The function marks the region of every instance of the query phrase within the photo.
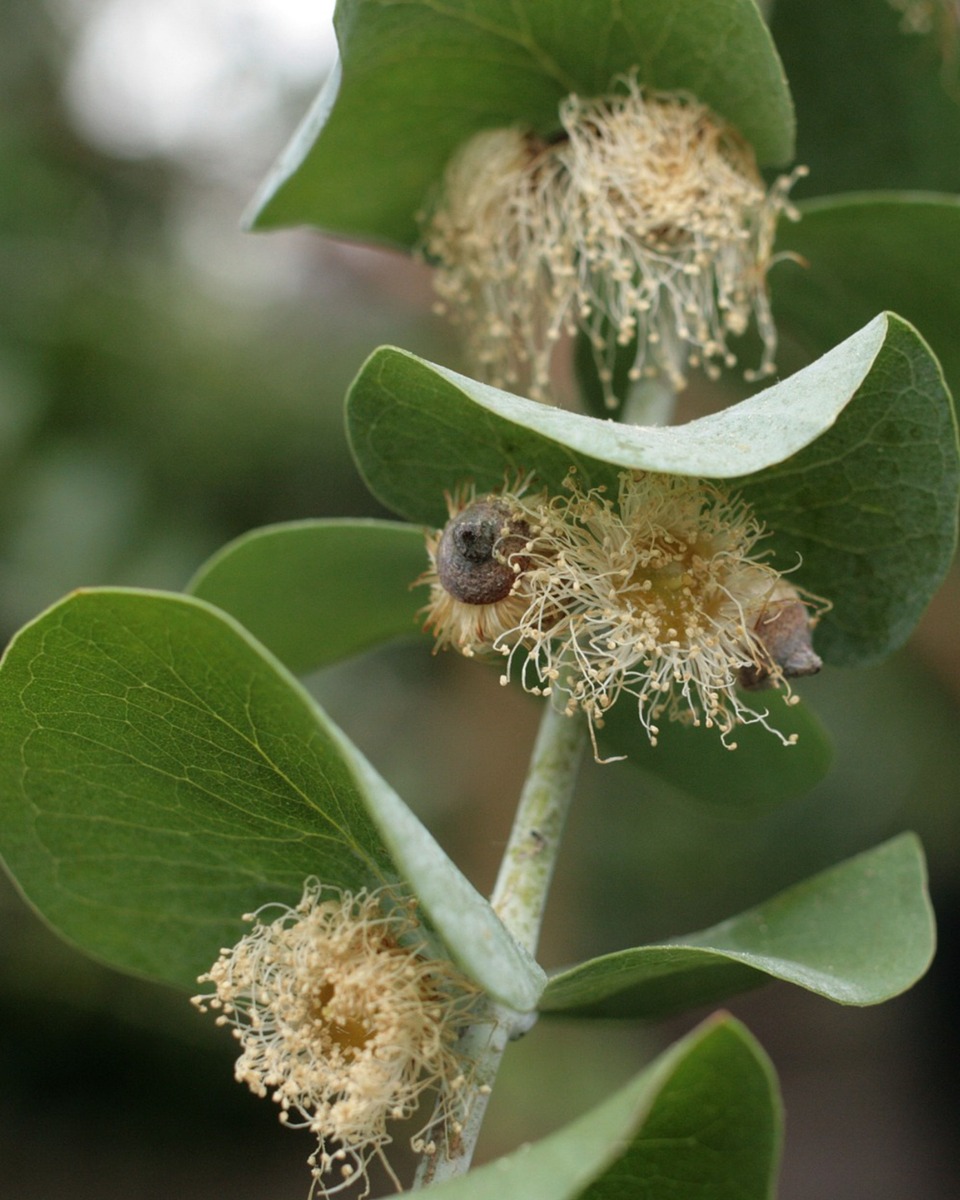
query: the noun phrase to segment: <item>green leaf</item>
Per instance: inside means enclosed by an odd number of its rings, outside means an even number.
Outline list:
[[[412,814],[289,674],[232,619],[200,601],[172,595],[117,590],[77,592],[21,630],[0,663],[0,851],[27,898],[55,929],[86,951],[121,969],[187,987],[242,930],[241,915],[267,901],[297,902],[307,876],[352,892],[402,878],[421,899],[428,920],[459,964],[504,1004],[530,1009],[542,985],[542,975]]]
[[[834,196],[801,204],[802,221],[781,223],[776,249],[798,255],[803,265],[784,263],[769,275],[774,309],[785,343],[784,366],[792,342],[808,362],[868,321],[879,308],[894,310],[921,330],[941,364],[947,381],[955,395],[960,387],[960,292],[956,277],[960,254],[960,201],[956,197],[913,193]],[[960,130],[953,142],[960,147]]]
[[[846,1005],[878,1004],[908,989],[924,974],[933,956],[935,936],[933,915],[926,889],[926,872],[920,841],[912,834],[905,834],[819,874],[748,911],[700,933],[600,957],[553,975],[540,1002],[543,1011],[586,1016],[655,1017],[710,1003],[773,978],[784,980]]]
[[[776,1079],[768,1058],[743,1026],[728,1016],[713,1017],[663,1053],[637,1077],[592,1111],[536,1144],[526,1146],[459,1179],[432,1187],[438,1200],[620,1200],[664,1200],[669,1196],[682,1200],[772,1200],[782,1137],[782,1111]]]
[[[422,531],[410,525],[375,520],[307,520],[262,528],[242,536],[222,549],[198,571],[187,590],[231,614],[292,671],[302,674],[360,652],[381,642],[418,633],[417,613],[425,601],[425,592],[410,589],[427,564]]]
[[[357,464],[374,494],[395,511],[417,522],[442,524],[445,518],[444,492],[472,479],[480,491],[501,489],[506,481],[531,473],[533,484],[558,492],[570,467],[576,467],[582,487],[605,486],[614,490],[620,470],[635,469],[725,479],[746,496],[769,531],[774,564],[786,570],[804,561],[796,581],[834,604],[817,629],[817,647],[827,660],[851,664],[885,654],[903,641],[943,576],[954,550],[960,469],[953,407],[935,359],[916,331],[897,316],[884,314],[803,370],[739,404],[686,425],[662,428],[628,426],[567,412],[512,396],[396,349],[382,347],[369,358],[348,395],[348,431]]]
[[[771,530],[769,545],[778,564],[803,563],[796,576],[805,586],[833,603],[816,630],[816,648],[826,661],[839,665],[867,664],[898,648],[907,639],[947,571],[956,548],[960,463],[955,412],[938,364],[912,327],[891,315],[887,337],[858,390],[833,427],[789,459],[734,483]]]
[[[396,878],[394,867],[367,813],[343,757],[303,691],[268,662],[238,628],[197,603],[154,594],[77,592],[26,627],[10,645],[0,670],[3,857],[31,901],[64,936],[113,965],[185,986],[239,933],[241,914],[269,900],[295,903],[309,874],[350,891]]]
[[[571,467],[576,468],[583,487],[614,486],[621,470],[642,470],[721,479],[750,476],[791,457],[830,429],[869,375],[897,318],[880,317],[802,372],[724,411],[675,427],[632,426],[585,416],[527,400],[392,347],[381,347],[368,358],[347,395],[347,427],[353,453],[369,487],[381,501],[408,519],[437,526],[446,520],[444,493],[468,478],[481,490],[501,488],[505,479],[532,472],[535,483],[558,493]]]
[[[767,714],[767,729],[758,723],[738,727],[735,734],[736,750],[727,749],[714,731],[675,722],[661,721],[655,748],[638,720],[637,707],[626,697],[605,714],[603,728],[598,735],[599,749],[605,757],[625,756],[630,764],[660,778],[701,803],[717,808],[726,816],[751,817],[806,794],[827,775],[833,761],[833,743],[818,717],[805,703],[786,705],[782,693],[772,692],[762,697],[750,696],[750,705]],[[785,745],[770,729],[798,737],[795,745]]]
[[[822,194],[881,188],[916,188],[960,192],[960,68],[956,40],[950,45],[948,5],[934,4],[936,29],[926,36],[906,35],[900,30],[901,17],[886,0],[774,0],[770,27],[786,69],[800,119],[796,158],[810,167],[810,179],[796,190]]]
[[[569,93],[597,96],[609,90],[616,76],[636,68],[640,82],[659,90],[688,90],[735,126],[754,147],[761,162],[782,163],[793,157],[793,109],[776,50],[752,0],[701,0],[680,5],[674,0],[554,0],[550,4],[495,0],[449,0],[440,6],[425,0],[339,0],[335,19],[343,69],[332,77],[262,189],[255,223],[261,227],[311,222],[332,233],[411,247],[418,237],[416,215],[428,201],[452,152],[480,129],[521,124],[548,138],[559,130],[558,103]]]

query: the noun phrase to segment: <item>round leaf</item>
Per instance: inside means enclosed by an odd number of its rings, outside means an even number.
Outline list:
[[[833,602],[816,631],[816,648],[826,661],[841,665],[867,664],[899,647],[909,636],[949,567],[956,547],[960,464],[955,413],[938,364],[911,326],[891,316],[886,339],[853,399],[830,429],[790,458],[734,483],[767,525],[776,564],[803,563],[796,576],[806,587]]]
[[[957,197],[914,193],[880,193],[837,196],[803,203],[801,222],[783,222],[778,232],[777,250],[797,255],[800,264],[783,263],[770,277],[774,311],[788,345],[794,342],[808,362],[857,329],[880,308],[896,311],[920,329],[941,363],[948,384],[955,394],[960,387],[960,293],[956,278],[960,255],[960,201]],[[960,132],[954,143],[960,149]]]
[[[662,1200],[669,1194],[685,1200],[771,1200],[782,1140],[782,1110],[774,1071],[762,1049],[740,1023],[725,1015],[709,1020],[666,1051],[630,1083],[582,1117],[534,1145],[528,1145],[461,1178],[430,1188],[439,1200],[597,1200]]]
[[[187,590],[230,613],[294,673],[308,672],[392,639],[417,633],[416,615],[424,602],[424,593],[410,589],[427,564],[422,531],[410,525],[374,520],[309,520],[265,527],[242,536],[222,549],[199,570]]]
[[[60,933],[88,952],[119,968],[187,987],[242,930],[241,914],[269,901],[297,903],[306,877],[315,875],[326,885],[353,891],[402,879],[421,899],[426,916],[457,962],[503,1004],[530,1009],[543,986],[542,974],[415,817],[287,672],[232,619],[200,601],[172,595],[117,590],[75,593],[24,628],[10,644],[0,669],[0,851],[27,898]]]
[[[618,472],[633,469],[725,479],[748,498],[770,533],[775,565],[787,571],[803,561],[796,580],[834,604],[818,629],[817,646],[827,659],[851,664],[887,653],[904,639],[945,573],[955,547],[960,461],[952,403],[935,360],[915,329],[889,313],[879,317],[801,372],[722,412],[674,427],[633,427],[571,413],[524,400],[389,347],[376,351],[363,367],[348,396],[348,432],[358,465],[372,491],[387,505],[412,520],[440,525],[445,519],[444,492],[472,479],[479,490],[498,490],[508,481],[532,473],[533,484],[558,492],[571,466],[577,469],[581,487],[605,486],[615,494]]]
[[[607,955],[558,973],[551,979],[541,1001],[542,1010],[582,1016],[656,1017],[707,1004],[772,979],[784,980],[846,1005],[878,1004],[908,989],[925,973],[934,953],[935,932],[922,849],[915,835],[905,834],[794,886],[770,900],[715,927],[659,945],[646,946]]]
[[[32,903],[64,936],[115,966],[186,986],[213,960],[219,947],[237,939],[243,913],[267,901],[297,902],[307,875],[352,891],[396,878],[396,872],[335,741],[298,685],[262,656],[240,628],[199,603],[148,593],[90,592],[74,594],[23,629],[13,641],[0,668],[0,768],[3,772],[2,849],[7,865]]]
[[[549,4],[495,0],[450,0],[441,7],[423,0],[384,4],[377,0],[339,0],[335,17],[343,71],[334,74],[266,183],[257,202],[256,225],[263,227],[311,222],[332,233],[411,247],[418,237],[417,218],[455,148],[480,129],[521,124],[549,137],[558,131],[558,102],[568,94],[600,95],[609,89],[615,76],[636,68],[640,82],[654,89],[690,91],[735,126],[754,147],[761,162],[781,163],[791,159],[794,133],[792,105],[776,51],[753,0],[559,0]]]

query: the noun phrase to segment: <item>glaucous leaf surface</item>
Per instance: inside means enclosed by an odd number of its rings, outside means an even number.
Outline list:
[[[622,951],[585,962],[552,976],[540,1003],[544,1011],[587,1016],[656,1017],[714,1002],[772,979],[784,980],[846,1005],[878,1004],[908,989],[925,973],[934,953],[935,923],[926,888],[926,870],[921,846],[914,834],[904,834],[792,887],[760,905],[707,930],[663,943]]]
[[[760,1046],[739,1022],[722,1014],[707,1021],[663,1053],[637,1077],[597,1107],[538,1143],[526,1146],[463,1177],[431,1188],[438,1200],[633,1200],[756,1200],[772,1200],[782,1138],[782,1108],[774,1070]]]
[[[933,2],[934,27],[928,34],[912,35],[902,32],[902,17],[887,0],[774,0],[771,6],[771,29],[791,86],[798,113],[797,160],[810,166],[810,177],[799,185],[796,194],[823,195],[867,188],[916,188],[950,192],[960,192],[960,58],[956,18],[949,5]]]
[[[781,222],[776,250],[798,255],[799,263],[782,262],[769,276],[775,316],[786,341],[809,362],[867,322],[879,308],[893,310],[916,326],[940,361],[947,382],[955,396],[960,388],[960,288],[956,285],[960,257],[960,199],[954,196],[914,193],[874,193],[836,196],[802,203],[800,222]],[[960,169],[960,133],[958,129],[952,155]]]
[[[626,468],[727,480],[749,500],[768,531],[773,564],[787,571],[803,561],[796,582],[833,603],[817,631],[817,648],[833,662],[854,663],[885,654],[902,642],[945,573],[956,542],[958,451],[953,407],[936,360],[913,328],[895,315],[884,314],[797,374],[722,412],[676,427],[636,427],[571,413],[513,396],[392,348],[382,348],[369,357],[348,396],[348,430],[355,458],[370,488],[385,504],[414,521],[439,524],[445,520],[444,492],[470,480],[483,492],[530,474],[532,486],[558,492],[571,468],[576,468],[581,487],[605,486],[615,496],[617,474]]]
[[[231,614],[294,673],[307,673],[391,639],[417,634],[417,613],[426,601],[426,591],[411,588],[428,563],[422,530],[403,523],[369,520],[306,520],[261,528],[232,541],[201,568],[187,590]]]
[[[690,91],[741,131],[764,163],[784,163],[793,156],[793,107],[776,51],[753,0],[552,0],[450,0],[441,7],[426,0],[340,0],[334,17],[342,61],[262,189],[254,222],[260,227],[308,223],[343,236],[411,247],[418,238],[416,215],[428,201],[452,152],[478,130],[520,124],[548,138],[559,131],[558,104],[568,94],[601,95],[618,75],[636,68],[640,82],[654,89]]]
[[[241,915],[270,900],[296,904],[307,876],[352,891],[404,879],[416,895],[423,877],[425,914],[458,962],[505,1004],[531,1008],[542,985],[542,972],[521,953],[492,910],[463,878],[430,835],[285,669],[229,617],[201,601],[162,593],[107,590],[75,593],[22,629],[0,663],[0,852],[23,893],[50,924],[69,940],[115,967],[186,987],[242,932]]]

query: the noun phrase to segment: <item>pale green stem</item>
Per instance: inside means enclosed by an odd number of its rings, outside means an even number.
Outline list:
[[[548,703],[544,713],[511,833],[491,900],[493,907],[517,941],[534,955],[536,950],[546,902],[587,733],[582,714],[568,715]]]
[[[582,715],[566,716],[550,704],[546,706],[510,836],[491,901],[492,905],[514,937],[531,955],[535,954],[549,889],[587,735]],[[422,1157],[414,1187],[419,1188],[467,1173],[470,1165],[490,1093],[506,1046],[533,1026],[537,1014],[519,1013],[488,1001],[478,1020],[465,1031],[459,1046],[465,1060],[474,1064],[458,1102],[462,1116],[459,1130],[444,1129],[434,1153]]]

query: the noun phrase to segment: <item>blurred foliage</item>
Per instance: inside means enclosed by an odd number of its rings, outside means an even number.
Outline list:
[[[906,189],[954,192],[960,190],[960,82],[954,48],[951,62],[948,48],[937,34],[912,35],[902,32],[901,15],[885,0],[773,0],[770,27],[782,59],[798,114],[797,161],[810,167],[810,176],[796,187],[796,197],[878,189]]]
[[[245,196],[200,185],[170,162],[113,160],[86,145],[71,128],[58,91],[68,47],[42,6],[7,3],[0,54],[0,171],[5,183],[0,195],[0,501],[0,629],[5,635],[72,586],[107,582],[180,587],[204,557],[229,537],[264,521],[325,513],[353,515],[380,511],[355,476],[341,431],[341,398],[358,362],[378,341],[406,336],[428,347],[432,339],[410,329],[411,318],[343,253],[314,239],[298,239],[301,270],[278,296],[276,288],[229,292],[190,262],[179,223],[184,207],[217,206],[212,217],[230,228],[238,224]],[[293,234],[275,238],[278,257],[290,259]],[[244,236],[237,231],[221,253],[243,255]]]

